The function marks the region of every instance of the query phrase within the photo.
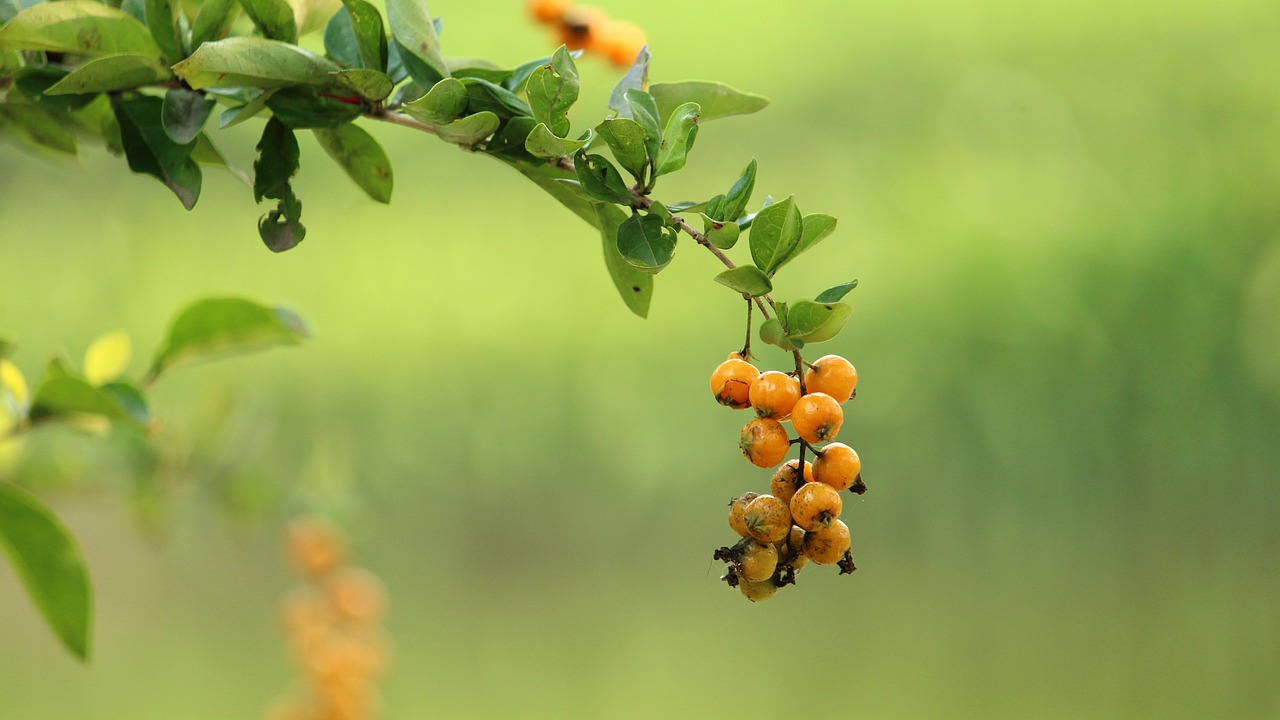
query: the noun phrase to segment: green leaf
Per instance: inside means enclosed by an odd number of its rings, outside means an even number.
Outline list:
[[[721,83],[694,81],[673,83],[655,84],[649,88],[649,92],[656,100],[663,123],[680,106],[689,102],[696,102],[701,108],[702,120],[708,121],[727,116],[754,113],[768,106],[768,100],[760,96],[741,92]]]
[[[620,117],[630,119],[632,115],[631,107],[626,97],[627,91],[634,90],[645,92],[648,88],[648,70],[652,57],[647,44],[641,50],[633,64],[618,82],[611,92],[608,103],[608,107],[618,113]]]
[[[528,136],[532,131],[536,124],[532,117],[519,116],[510,119],[502,125],[498,132],[485,144],[484,152],[499,158],[513,165],[537,161],[525,150],[525,143]],[[594,210],[590,210],[591,216],[594,224]],[[547,163],[537,163],[542,166]],[[570,173],[563,176],[570,177]]]
[[[624,95],[631,117],[639,124],[646,134],[646,152],[650,158],[657,158],[662,137],[662,131],[657,106],[653,97],[645,91],[634,89],[627,89]]]
[[[647,166],[648,158],[646,147],[646,136],[642,127],[632,119],[616,118],[603,121],[595,129],[608,145],[618,163],[640,182]]]
[[[0,30],[0,50],[39,50],[93,56],[108,54],[135,53],[159,59],[162,53],[153,40],[147,27],[127,13],[92,0],[68,0],[61,2],[48,2],[33,6],[21,12]]]
[[[181,60],[184,56],[181,35],[178,27],[177,6],[170,0],[145,0],[145,19],[152,37],[170,64]]]
[[[329,128],[348,123],[361,115],[363,110],[362,106],[353,102],[346,102],[327,95],[322,95],[313,87],[286,87],[279,90],[270,97],[266,103],[274,116],[290,127],[296,129]]]
[[[23,96],[35,101],[39,105],[56,110],[75,110],[85,106],[94,100],[94,95],[61,95],[47,96],[46,92],[71,73],[69,69],[60,66],[46,65],[30,65],[20,69],[14,77],[14,84]]]
[[[372,102],[380,102],[388,97],[393,89],[393,84],[388,76],[378,70],[364,69],[351,69],[339,71],[333,74],[335,78],[341,86],[353,92],[361,99]]]
[[[515,68],[505,80],[498,83],[508,90],[518,95],[526,91],[528,81],[534,70],[551,62],[551,57],[543,58],[527,62]],[[571,53],[571,57],[577,57],[580,53]]]
[[[133,172],[151,175],[165,184],[178,198],[186,209],[192,210],[199,196],[202,183],[202,173],[197,163],[190,156],[195,142],[182,144],[174,142],[165,131],[163,125],[163,102],[161,98],[141,95],[129,98],[112,96],[112,107],[120,126],[121,136],[129,166]]]
[[[252,37],[232,37],[203,44],[187,59],[173,66],[173,70],[193,88],[250,86],[271,88],[289,85],[328,85],[333,81],[329,74],[342,69],[320,56],[299,47],[278,41]]]
[[[739,217],[737,221],[741,229],[745,231],[749,229],[753,224],[758,212]],[[761,210],[774,204],[774,200],[771,195],[766,195],[761,207]]]
[[[517,116],[527,116],[532,115],[531,109],[523,100],[499,85],[477,78],[464,78],[460,80],[467,89],[468,97],[468,112],[476,112],[487,111],[492,112],[501,119],[505,119]]]
[[[547,158],[566,157],[587,146],[593,137],[593,132],[589,129],[579,140],[569,140],[556,136],[544,123],[538,123],[526,138],[525,149],[534,157]]]
[[[241,6],[264,37],[288,43],[295,43],[299,35],[292,8],[286,0],[239,0]]]
[[[6,23],[24,9],[43,2],[45,0],[0,0],[0,25]]]
[[[259,233],[265,244],[274,252],[281,252],[293,248],[305,238],[305,227],[300,223],[301,203],[294,194],[289,181],[299,167],[300,152],[294,132],[277,117],[272,117],[267,123],[257,147],[259,156],[254,165],[254,188],[255,200],[275,199],[279,201],[276,209],[269,212],[259,220]]]
[[[793,259],[829,235],[835,230],[837,222],[836,218],[823,214],[813,214],[802,217],[802,236],[796,247],[783,262],[783,264]]]
[[[674,213],[695,212],[702,212],[707,208],[709,201],[680,201],[682,202],[673,203],[667,206],[669,211]]]
[[[437,136],[446,141],[466,147],[473,147],[494,133],[502,123],[496,114],[487,111],[467,116],[448,124],[434,126]]]
[[[459,80],[452,78],[446,78],[435,85],[423,96],[405,105],[404,110],[412,117],[430,125],[443,125],[453,122],[467,110],[468,99],[466,86]]]
[[[49,373],[36,389],[32,402],[31,411],[31,420],[69,420],[80,415],[91,415],[100,416],[114,422],[121,422],[137,430],[145,429],[145,424],[138,423],[134,415],[122,404],[114,393],[95,386],[79,377]]]
[[[656,158],[656,175],[662,175],[677,171],[685,166],[688,153],[692,147],[698,131],[700,110],[696,103],[686,103],[675,110],[666,123]]]
[[[653,291],[653,276],[634,267],[619,252],[617,241],[619,226],[627,219],[627,215],[616,206],[603,203],[595,203],[598,225],[600,229],[606,266],[618,292],[630,310],[641,318],[646,318],[650,307]]]
[[[767,274],[772,275],[790,255],[800,240],[802,231],[802,218],[792,196],[779,203],[768,206],[759,212],[755,218],[750,233],[750,250],[754,264]]]
[[[208,98],[200,93],[182,88],[170,88],[164,96],[162,108],[162,127],[173,142],[182,145],[192,142],[201,134],[211,112],[216,103],[212,98]]]
[[[293,248],[305,239],[306,227],[300,222],[301,204],[296,198],[292,198],[293,202],[282,200],[276,209],[270,211],[260,218],[258,225],[259,234],[264,243],[271,251],[279,253]]]
[[[792,342],[814,343],[829,340],[836,337],[852,310],[850,306],[844,303],[819,303],[802,299],[789,306],[787,323],[788,337]]]
[[[619,225],[617,237],[617,248],[625,260],[642,271],[655,274],[667,266],[673,258],[677,237],[677,233],[658,216],[653,214],[645,215],[634,214]]]
[[[386,0],[387,22],[395,39],[404,51],[401,58],[411,77],[424,88],[430,88],[436,81],[452,76],[440,51],[439,40],[426,3],[421,0]],[[408,59],[417,59],[416,63]]]
[[[801,349],[804,343],[797,344],[788,338],[779,319],[775,317],[769,319],[762,323],[759,331],[761,340],[766,343],[777,346],[789,352]]]
[[[594,198],[608,202],[630,205],[634,199],[617,169],[603,156],[578,151],[574,156],[574,163],[576,174],[585,191]]]
[[[741,175],[725,196],[718,217],[714,216],[717,220],[736,220],[742,216],[753,192],[758,168],[754,157],[748,164]]]
[[[321,146],[372,199],[389,204],[393,185],[392,169],[388,157],[374,138],[364,130],[353,124],[347,124],[333,129],[316,129],[314,133]]]
[[[343,0],[344,7],[335,14],[334,19],[341,15],[345,17],[357,50],[358,67],[381,72],[386,70],[388,59],[388,47],[385,30],[381,15],[375,6],[364,0]]]
[[[0,483],[0,543],[33,602],[66,649],[82,660],[88,659],[93,614],[91,586],[83,557],[74,537],[50,509],[33,496],[9,483]]]
[[[85,62],[45,91],[45,95],[82,95],[136,88],[170,79],[171,75],[167,67],[147,55],[135,54],[116,54],[100,56]]]
[[[259,114],[266,109],[267,102],[278,89],[267,89],[253,96],[242,106],[227,109],[219,115],[219,128],[227,128],[237,125]]]
[[[722,222],[714,220],[707,215],[703,215],[704,225],[704,233],[708,240],[718,248],[724,250],[731,249],[737,242],[740,236],[740,228],[735,222]]]
[[[207,133],[201,133],[197,139],[191,155],[192,159],[202,164],[222,167],[252,190],[253,181],[248,174],[238,167],[231,164],[209,137]]]
[[[822,292],[815,298],[815,302],[824,304],[835,303],[842,299],[848,292],[857,287],[859,281],[855,280],[839,284]]]
[[[358,41],[356,37],[351,15],[345,7],[340,7],[330,18],[325,27],[323,34],[323,43],[326,57],[345,67],[352,68],[360,68],[365,67]]]
[[[239,6],[237,0],[202,0],[199,10],[191,26],[191,37],[190,46],[197,49],[204,43],[221,39],[226,36],[232,25],[239,15]]]
[[[102,391],[112,396],[120,407],[126,412],[138,429],[145,430],[150,428],[154,420],[146,400],[140,389],[127,381],[118,380],[106,384],[101,387]]]
[[[715,281],[737,292],[754,297],[767,294],[773,290],[770,278],[757,268],[749,265],[743,265],[723,272],[715,277]]]
[[[51,150],[55,152],[74,155],[78,152],[74,134],[60,123],[58,116],[43,107],[31,105],[18,105],[10,103],[0,103],[0,132],[8,133],[21,142],[33,148]]]
[[[165,340],[155,355],[148,377],[155,378],[175,365],[196,361],[203,361],[251,352],[271,347],[297,345],[309,337],[309,331],[299,317],[287,308],[269,306],[243,298],[223,297],[200,299],[183,309],[170,325]]]
[[[574,63],[565,46],[561,45],[555,52],[550,63],[533,70],[526,87],[532,117],[549,128],[554,135],[562,138],[567,136],[571,125],[567,113],[579,97],[579,77]]]

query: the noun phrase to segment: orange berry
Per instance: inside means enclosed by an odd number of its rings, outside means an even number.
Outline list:
[[[850,488],[859,474],[861,465],[859,456],[852,448],[839,442],[826,445],[813,463],[813,476],[816,481],[829,485],[838,491]]]
[[[605,56],[616,66],[625,68],[632,65],[647,41],[644,31],[635,24],[624,21],[612,21],[604,24],[592,49]]]
[[[819,482],[805,484],[796,492],[790,503],[790,510],[793,522],[807,532],[816,531],[833,523],[840,515],[842,508],[842,500],[838,492],[830,486]]]
[[[746,506],[745,519],[749,536],[761,543],[772,543],[777,542],[788,536],[792,523],[790,512],[786,503],[771,495],[759,495]]]
[[[353,568],[346,568],[336,572],[327,582],[326,587],[333,607],[341,616],[358,624],[374,623],[384,615],[386,607],[386,594],[381,582],[372,574],[364,570]]]
[[[811,393],[816,392],[824,393],[832,397],[838,402],[842,403],[850,399],[856,390],[857,372],[853,365],[843,357],[836,355],[827,355],[818,359],[805,373],[805,382],[806,390]]]
[[[752,602],[759,602],[767,600],[774,596],[779,588],[770,579],[760,582],[752,582],[744,580],[739,580],[738,587],[742,595]]]
[[[291,562],[300,574],[311,579],[319,579],[330,572],[344,561],[346,556],[346,549],[342,534],[336,527],[326,521],[316,518],[301,518],[291,523],[286,532],[286,550]]]
[[[793,426],[802,439],[810,443],[824,442],[833,439],[839,432],[843,419],[843,410],[834,398],[821,392],[815,392],[800,398],[793,407],[791,421]]]
[[[746,509],[750,502],[756,498],[759,494],[752,492],[747,492],[734,499],[730,504],[730,511],[728,520],[731,528],[742,537],[750,537],[748,530],[746,520]]]
[[[542,23],[551,23],[559,21],[565,13],[572,5],[572,0],[530,0],[527,4],[528,11],[535,20]]]
[[[760,582],[771,578],[778,563],[778,553],[774,545],[751,542],[744,551],[740,562],[735,569],[740,579],[751,582]]]
[[[721,363],[714,371],[710,380],[711,389],[716,400],[722,404],[735,409],[742,409],[750,406],[749,394],[751,385],[759,376],[759,371],[751,364],[743,360],[731,358]]]
[[[740,433],[740,447],[747,458],[755,465],[762,468],[771,468],[782,462],[788,451],[790,442],[786,432],[776,420],[764,418],[756,418],[749,422]]]
[[[787,538],[781,540],[774,545],[778,551],[780,564],[789,564],[794,570],[798,571],[806,565],[809,560],[801,552],[805,531],[797,526],[793,525]]]
[[[607,15],[599,9],[588,7],[574,7],[567,10],[560,19],[560,23],[558,28],[560,41],[570,50],[584,50],[592,47],[603,26],[608,20]]]
[[[786,462],[775,472],[771,481],[771,493],[786,503],[790,502],[797,489],[807,482],[812,482],[814,479],[812,463],[805,461],[803,475],[797,472],[798,460],[794,459]]]
[[[802,546],[803,555],[818,564],[829,565],[837,563],[850,547],[850,536],[848,526],[842,520],[834,520],[830,526],[806,534]]]
[[[751,384],[749,390],[749,400],[759,416],[783,420],[791,413],[794,405],[801,398],[799,382],[796,378],[779,371],[768,371],[759,375]]]

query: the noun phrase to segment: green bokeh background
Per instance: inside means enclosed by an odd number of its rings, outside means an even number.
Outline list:
[[[815,568],[767,604],[751,605],[719,583],[709,553],[729,540],[724,501],[769,479],[738,456],[735,433],[746,418],[712,403],[706,376],[741,339],[741,302],[710,280],[718,263],[689,243],[660,277],[650,319],[631,317],[607,278],[594,232],[515,173],[399,127],[370,126],[395,160],[396,192],[390,208],[368,201],[306,136],[298,185],[310,234],[297,250],[275,257],[259,243],[250,192],[228,175],[209,171],[198,207],[188,214],[163,187],[93,148],[78,163],[43,159],[0,144],[0,327],[22,344],[14,360],[31,376],[54,351],[78,358],[98,333],[126,329],[138,345],[137,374],[175,308],[198,294],[240,293],[296,307],[316,331],[310,345],[178,372],[155,392],[166,443],[191,456],[161,505],[145,501],[142,524],[129,485],[102,441],[56,433],[34,438],[21,476],[59,509],[83,543],[98,594],[93,662],[83,668],[58,648],[5,565],[0,568],[0,717],[7,719],[252,719],[295,681],[276,621],[277,600],[293,585],[278,548],[281,523],[301,506],[345,493],[355,501],[340,508],[363,562],[389,587],[395,668],[382,684],[385,718],[1259,718],[1280,716],[1280,242],[1280,6],[1268,1],[1103,3],[1096,0],[754,3],[614,0],[604,9],[645,25],[655,52],[654,80],[718,79],[773,99],[766,113],[705,124],[687,170],[659,186],[664,200],[722,193],[752,155],[760,162],[759,196],[795,194],[802,210],[840,217],[838,233],[788,267],[776,295],[796,299],[857,276],[846,332],[818,349],[850,357],[862,378],[841,436],[862,454],[870,493],[845,505],[860,570],[849,578]],[[550,48],[516,1],[436,1],[446,52],[517,64]],[[580,123],[597,121],[615,73],[584,60]],[[259,122],[213,135],[235,160],[248,167]],[[766,347],[760,364],[782,369],[787,357]]]

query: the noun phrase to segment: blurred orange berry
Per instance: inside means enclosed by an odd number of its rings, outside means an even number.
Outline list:
[[[608,58],[614,65],[623,68],[630,67],[634,62],[647,41],[644,31],[634,23],[623,21],[612,21],[604,24],[592,46],[593,50]]]
[[[325,584],[334,609],[343,617],[357,623],[364,624],[375,622],[381,619],[386,610],[386,593],[380,581],[372,573],[356,568],[343,568],[332,575]]]
[[[561,17],[558,32],[560,41],[570,50],[584,50],[592,47],[604,24],[608,22],[608,17],[604,12],[596,8],[588,7],[574,7],[567,10]]]
[[[303,576],[313,579],[321,578],[343,563],[347,555],[345,542],[341,531],[327,521],[317,518],[302,518],[290,523],[286,535],[286,548],[287,554],[296,571]]]
[[[572,5],[572,0],[529,0],[527,6],[529,14],[539,22],[548,24],[559,21]]]

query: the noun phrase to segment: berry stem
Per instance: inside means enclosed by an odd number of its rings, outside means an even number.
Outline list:
[[[750,357],[750,348],[752,333],[752,314],[753,306],[750,298],[744,294],[744,298],[746,301],[746,333],[744,345],[742,352],[743,359],[749,361]]]

